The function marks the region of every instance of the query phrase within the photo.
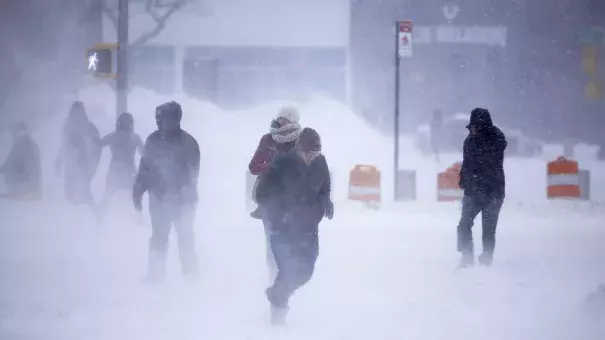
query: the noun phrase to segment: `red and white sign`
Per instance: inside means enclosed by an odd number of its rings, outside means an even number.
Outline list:
[[[412,57],[412,36],[413,22],[408,20],[398,22],[399,29],[398,30],[398,54],[400,58],[408,57]]]

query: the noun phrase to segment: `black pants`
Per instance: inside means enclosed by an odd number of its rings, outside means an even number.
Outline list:
[[[319,251],[318,235],[316,232],[310,233],[302,233],[290,231],[273,231],[270,236],[270,243],[275,259],[277,267],[277,276],[273,284],[268,291],[270,301],[274,306],[284,308],[288,306],[289,299],[295,291],[307,283],[312,277]]]
[[[195,235],[194,230],[195,208],[194,204],[182,206],[174,203],[158,200],[150,197],[150,210],[152,230],[152,235],[149,241],[149,271],[148,275],[152,278],[161,279],[165,276],[165,270],[169,241],[170,232],[174,224],[176,232],[182,272],[186,275],[192,274],[196,274],[198,269],[197,258],[195,247]]]
[[[462,203],[462,215],[457,230],[458,240],[457,245],[458,251],[466,255],[474,255],[472,228],[476,217],[481,211],[482,215],[482,232],[483,252],[488,255],[492,255],[494,251],[496,242],[495,237],[500,210],[503,203],[503,198],[487,198],[464,196]]]

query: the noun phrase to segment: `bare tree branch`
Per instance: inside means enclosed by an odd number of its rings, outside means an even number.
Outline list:
[[[108,8],[106,0],[102,0],[102,9],[104,13],[105,13],[112,23],[117,33],[118,25],[118,17],[114,10]]]
[[[148,13],[152,11],[153,6],[155,2],[155,0],[146,0],[145,5],[145,9]]]
[[[152,30],[148,32],[143,34],[132,43],[131,42],[130,46],[139,46],[154,38],[160,34],[165,27],[167,21],[174,13],[180,9],[186,4],[187,0],[178,0],[171,6],[168,9],[163,15],[159,15],[153,10],[152,5],[153,0],[147,0],[146,7],[147,11],[156,23],[156,27]]]

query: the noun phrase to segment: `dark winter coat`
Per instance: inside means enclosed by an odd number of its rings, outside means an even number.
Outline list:
[[[295,149],[285,153],[277,155],[267,172],[261,175],[256,192],[256,199],[267,208],[268,218],[271,222],[272,228],[298,228],[300,232],[317,232],[318,225],[325,215],[327,207],[330,202],[331,183],[329,169],[325,157],[320,154],[308,165],[301,159]]]
[[[471,114],[470,122],[467,128],[474,126],[478,127],[478,134],[469,133],[464,142],[463,151],[463,161],[460,176],[460,186],[464,191],[465,195],[474,197],[485,198],[504,198],[505,194],[505,176],[503,166],[504,153],[507,143],[504,133],[500,129],[493,125],[489,111],[482,109],[475,109]]]
[[[197,184],[200,168],[200,152],[198,142],[189,134],[183,130],[179,130],[168,138],[161,138],[158,131],[153,132],[147,139],[145,144],[133,190],[133,197],[141,197],[147,191],[154,199],[169,200],[173,203],[185,205],[197,202],[198,197]]]
[[[269,132],[262,137],[256,150],[249,164],[249,171],[254,175],[260,175],[268,170],[275,155],[279,152],[286,152],[292,150],[295,144],[295,141],[287,143],[276,143]]]
[[[63,132],[63,139],[58,163],[65,167],[67,173],[76,173],[80,174],[85,178],[92,178],[99,164],[102,150],[100,146],[100,135],[98,130],[92,122],[86,121],[79,124],[71,122],[67,122]]]
[[[97,169],[101,156],[102,150],[99,144],[100,136],[98,129],[89,119],[84,106],[82,102],[77,101],[73,103],[65,120],[63,131],[62,142],[60,154],[56,164],[57,170],[64,169],[65,181],[67,186],[72,185],[67,182],[78,182],[78,186],[87,186]]]
[[[41,187],[41,172],[40,153],[38,145],[31,136],[24,136],[16,140],[5,163],[0,170],[7,184],[11,190],[19,191],[25,193],[40,193]]]

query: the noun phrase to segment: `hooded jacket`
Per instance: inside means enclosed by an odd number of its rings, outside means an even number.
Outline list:
[[[287,228],[291,231],[306,233],[317,233],[318,225],[326,214],[327,210],[331,204],[331,181],[329,168],[326,159],[321,153],[321,142],[316,131],[305,127],[301,133],[294,149],[276,156],[267,172],[261,175],[256,192],[256,198],[259,203],[266,207],[268,216],[274,231]],[[298,152],[317,152],[311,162],[307,164]]]
[[[460,176],[460,187],[464,190],[465,196],[484,198],[505,198],[505,177],[503,165],[504,152],[507,146],[507,142],[504,133],[498,128],[494,126],[489,111],[485,109],[477,108],[472,111],[469,123],[466,128],[476,127],[477,134],[469,133],[464,142],[463,151],[463,161]]]
[[[62,144],[60,153],[56,164],[57,168],[64,167],[69,177],[75,173],[80,173],[90,179],[94,174],[100,161],[102,150],[100,146],[100,135],[98,130],[94,124],[90,121],[81,102],[75,102],[70,109],[69,114],[65,121],[63,129]]]
[[[200,152],[199,145],[196,139],[188,133],[180,128],[182,113],[180,105],[174,101],[159,106],[156,110],[156,118],[158,125],[158,129],[149,135],[145,143],[133,189],[133,197],[137,200],[147,191],[153,200],[165,201],[182,205],[195,204],[198,199],[197,185],[200,169]]]
[[[5,180],[9,186],[16,186],[23,185],[23,189],[28,193],[39,193],[41,188],[41,172],[40,153],[38,145],[30,135],[26,135],[17,139],[14,144],[4,165],[0,168],[0,172],[4,174]]]
[[[299,156],[296,149],[277,155],[268,171],[262,175],[256,193],[258,202],[266,207],[269,219],[274,229],[278,229],[287,227],[294,228],[301,232],[317,232],[318,225],[325,215],[327,205],[330,201],[331,183],[329,169],[324,155],[317,156],[308,166]]]

